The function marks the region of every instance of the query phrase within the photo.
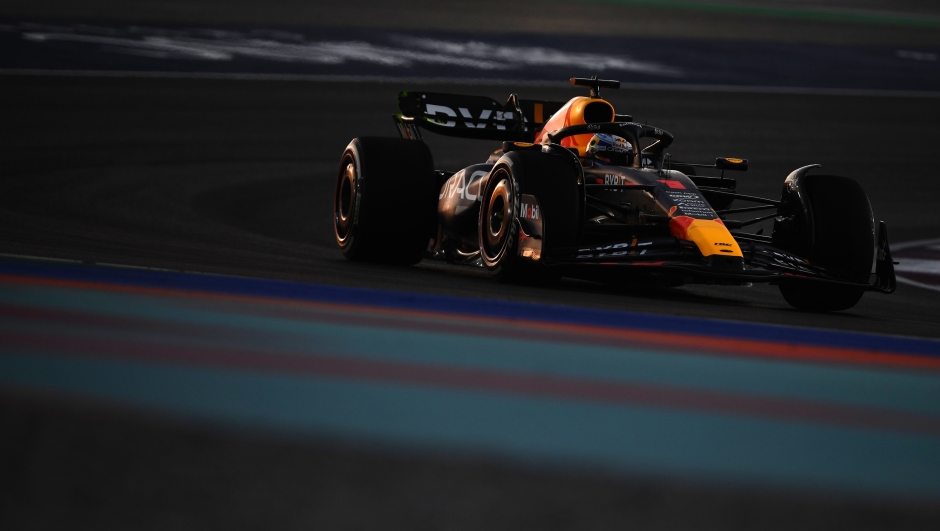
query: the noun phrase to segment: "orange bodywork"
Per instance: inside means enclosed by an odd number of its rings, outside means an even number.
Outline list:
[[[570,126],[587,124],[584,117],[584,111],[589,103],[600,102],[611,107],[611,121],[613,121],[614,109],[610,103],[603,99],[580,96],[571,99],[552,116],[544,125],[535,138],[535,143],[541,143],[544,135],[551,132]],[[580,156],[584,156],[588,143],[594,135],[590,134],[572,136],[562,139],[561,146],[578,149]]]
[[[678,238],[693,241],[703,256],[718,255],[726,256],[743,257],[741,249],[724,224],[718,219],[709,220],[703,219],[696,219],[686,216],[677,216],[670,219],[670,228],[673,235]]]
[[[744,257],[738,244],[720,219],[709,220],[680,215],[670,218],[670,230],[675,237],[694,242],[703,256],[719,255],[723,256]],[[600,102],[610,107],[611,122],[615,116],[613,106],[604,99],[589,97],[574,97],[549,118],[535,138],[535,143],[541,143],[544,135],[566,127],[586,124],[584,113],[587,106],[595,102]],[[561,146],[578,149],[580,156],[585,156],[587,146],[594,134],[572,135],[561,140]],[[541,116],[538,116],[536,122],[541,121]],[[668,213],[672,215],[676,207]]]

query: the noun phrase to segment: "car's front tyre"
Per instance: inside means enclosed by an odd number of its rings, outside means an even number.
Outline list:
[[[850,178],[831,175],[807,175],[805,171],[787,179],[784,189],[783,202],[773,234],[776,245],[808,259],[811,264],[824,268],[830,274],[848,282],[867,283],[873,262],[875,244],[873,216],[867,195],[858,183]],[[848,285],[831,284],[809,280],[793,279],[780,283],[779,288],[785,300],[794,308],[805,311],[825,312],[846,310],[856,305],[864,293],[864,288]]]

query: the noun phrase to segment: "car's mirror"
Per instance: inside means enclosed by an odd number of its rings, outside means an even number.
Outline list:
[[[718,157],[716,159],[715,168],[723,170],[747,171],[748,167],[748,160],[744,159],[727,157]]]

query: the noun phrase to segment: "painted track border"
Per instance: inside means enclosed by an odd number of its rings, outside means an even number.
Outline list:
[[[694,337],[780,343],[813,347],[855,349],[871,353],[915,356],[935,361],[940,358],[940,341],[930,339],[814,329],[807,328],[650,314],[635,312],[461,297],[308,283],[280,280],[128,268],[79,265],[20,260],[0,260],[0,275],[15,279],[41,278],[129,287],[140,287],[211,294],[274,298],[279,300],[361,305],[397,310],[441,312],[458,315],[619,329],[628,329],[667,334],[679,332]]]

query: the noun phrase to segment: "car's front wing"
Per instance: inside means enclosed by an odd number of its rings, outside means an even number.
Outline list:
[[[611,268],[617,268],[621,274],[662,276],[693,282],[727,284],[738,284],[750,282],[773,283],[790,280],[809,281],[858,287],[862,289],[890,293],[895,290],[896,282],[885,226],[881,222],[875,271],[866,283],[847,280],[837,273],[815,265],[808,260],[764,242],[743,239],[739,241],[744,257],[703,256],[693,242],[665,236],[633,239],[596,245],[556,250],[541,257],[546,266],[577,272],[578,276],[593,277],[595,270],[599,281],[609,277]]]

